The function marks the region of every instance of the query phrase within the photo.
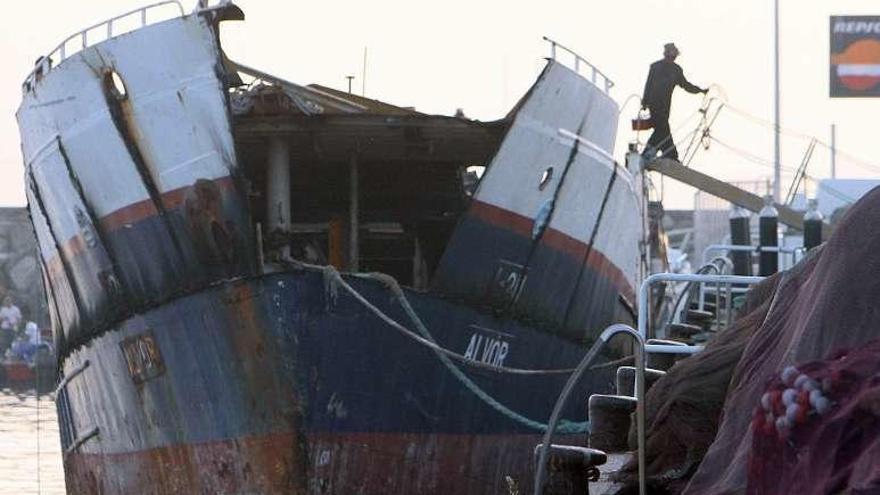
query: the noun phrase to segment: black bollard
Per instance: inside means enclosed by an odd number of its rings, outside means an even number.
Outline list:
[[[808,202],[808,209],[804,216],[804,246],[807,250],[811,250],[822,243],[822,237],[823,217],[817,208],[817,199],[810,199]]]
[[[750,214],[747,210],[736,205],[732,205],[732,207],[729,218],[731,238],[731,244],[736,245],[751,245]],[[750,252],[742,251],[731,251],[730,256],[733,263],[733,275],[752,276],[752,260]]]
[[[773,196],[767,195],[764,199],[764,206],[759,214],[759,245],[761,248],[770,247],[778,247],[778,213],[773,204]],[[761,250],[760,254],[759,273],[762,276],[769,276],[775,274],[778,270],[778,252]]]
[[[599,474],[598,467],[606,462],[608,456],[603,452],[595,449],[566,445],[557,445],[551,444],[548,453],[547,462],[542,492],[543,495],[589,495],[589,481],[597,481]],[[536,465],[539,460],[542,444],[538,444],[534,451]]]

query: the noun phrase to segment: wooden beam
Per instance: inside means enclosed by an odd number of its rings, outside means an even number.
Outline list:
[[[662,158],[649,161],[644,165],[647,170],[654,171],[725,200],[759,214],[764,205],[763,198],[725,182],[685,166],[677,161]],[[803,232],[803,215],[783,204],[773,203],[778,212],[778,218],[780,222]],[[827,239],[830,232],[830,226],[824,223],[823,230],[823,239]]]

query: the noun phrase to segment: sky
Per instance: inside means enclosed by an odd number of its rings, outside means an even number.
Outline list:
[[[700,0],[616,0],[612,2],[547,0],[528,2],[456,0],[433,2],[388,0],[301,2],[238,0],[247,21],[224,23],[220,34],[229,58],[298,83],[317,83],[345,90],[347,75],[353,75],[355,92],[427,113],[452,114],[460,107],[468,117],[484,120],[500,119],[533,83],[550,51],[544,35],[570,47],[616,82],[611,94],[623,106],[630,95],[641,93],[649,64],[661,57],[663,43],[674,41],[683,53],[677,61],[690,81],[701,86],[714,85],[712,93],[727,102],[710,131],[717,140],[698,152],[690,166],[729,181],[765,181],[773,176],[773,2],[769,0],[712,1]],[[875,145],[879,99],[832,99],[828,97],[829,15],[880,15],[880,6],[874,0],[780,0],[780,61],[783,191],[788,190],[791,173],[801,162],[811,135],[829,143],[831,123],[837,125],[837,178],[880,177],[880,147]],[[74,3],[34,0],[6,5],[7,20],[0,34],[0,52],[4,76],[0,81],[0,206],[24,205],[22,158],[14,115],[21,98],[20,84],[38,58],[72,32],[148,2],[125,0],[80,0]],[[676,90],[670,124],[678,137],[695,129],[703,97]],[[637,110],[637,100],[631,99],[621,112],[615,156],[622,162],[627,144],[638,137],[628,127]],[[667,208],[692,208],[694,190],[666,179],[662,195]],[[809,176],[823,179],[830,175],[830,151],[819,145],[806,168]],[[196,2],[187,0],[183,7],[189,12]]]

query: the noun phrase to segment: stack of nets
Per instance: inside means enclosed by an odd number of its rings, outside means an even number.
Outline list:
[[[852,349],[864,348],[864,352],[876,352],[875,359],[880,363],[880,348],[868,344],[880,335],[880,213],[880,189],[873,190],[851,208],[824,246],[789,271],[770,278],[753,290],[738,322],[713,340],[702,353],[677,364],[647,393],[647,470],[652,493],[696,494],[789,493],[788,488],[764,488],[767,476],[778,477],[773,470],[755,470],[748,467],[779,461],[779,453],[754,437],[754,422],[764,394],[778,384],[784,368],[836,357]],[[798,489],[797,493],[880,493],[880,488],[863,488],[875,482],[872,473],[880,472],[880,456],[849,452],[846,435],[830,438],[809,436],[812,442],[792,447],[787,436],[783,443],[793,448],[796,459],[817,448],[827,452],[822,460],[857,456],[860,476],[851,473],[852,458],[830,471],[810,471],[810,487],[834,486],[833,491],[806,491]],[[624,481],[634,481],[635,466],[631,465],[621,473]],[[829,417],[839,418],[844,401],[835,402]],[[788,436],[807,426],[795,423]],[[820,478],[835,475],[834,481]],[[871,410],[880,414],[879,406]]]

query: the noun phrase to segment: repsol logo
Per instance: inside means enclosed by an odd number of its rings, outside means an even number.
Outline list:
[[[880,34],[880,20],[875,21],[839,21],[835,22],[833,30],[834,33],[858,34]]]

